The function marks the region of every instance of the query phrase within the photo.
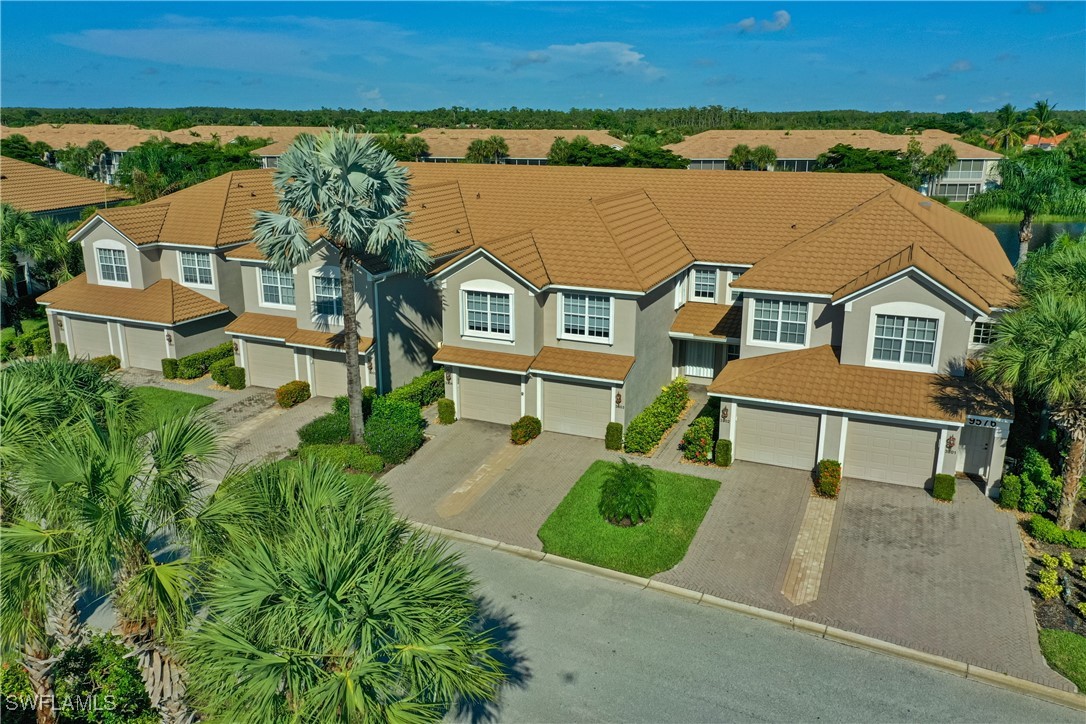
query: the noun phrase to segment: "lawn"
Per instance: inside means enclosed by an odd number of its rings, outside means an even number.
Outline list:
[[[47,320],[43,318],[29,318],[22,320],[21,326],[24,334],[29,334],[47,326]],[[16,331],[14,326],[8,326],[0,330],[0,346],[5,346],[13,341],[16,336]]]
[[[1086,692],[1086,637],[1067,631],[1052,629],[1043,629],[1040,633],[1039,641],[1042,652],[1051,667],[1062,674],[1075,684],[1080,692]]]
[[[190,411],[202,408],[213,403],[215,399],[208,396],[149,386],[133,387],[132,392],[145,413],[163,413],[170,418],[179,417]]]
[[[545,552],[599,566],[640,576],[648,577],[671,568],[682,560],[720,485],[718,481],[658,470],[654,471],[658,498],[657,508],[650,522],[638,526],[626,528],[611,525],[604,520],[597,510],[600,486],[609,463],[597,460],[585,472],[537,533]]]

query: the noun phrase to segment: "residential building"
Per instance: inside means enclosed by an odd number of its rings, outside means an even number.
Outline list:
[[[431,128],[420,131],[417,135],[427,142],[430,150],[428,156],[421,160],[428,162],[445,163],[462,161],[467,154],[468,148],[473,141],[486,139],[496,135],[504,138],[509,150],[508,156],[500,162],[506,165],[546,165],[548,152],[556,138],[563,138],[570,141],[579,136],[585,136],[594,144],[610,146],[617,149],[623,148],[626,144],[605,131],[594,130],[520,129]]]
[[[1037,134],[1030,134],[1025,140],[1023,144],[1023,148],[1039,148],[1043,150],[1050,150],[1057,147],[1071,135],[1068,131],[1067,132],[1049,137],[1042,137]]]
[[[40,124],[35,126],[17,127],[0,126],[0,135],[4,138],[14,134],[20,134],[26,137],[32,142],[44,142],[56,150],[62,150],[69,145],[84,147],[93,140],[100,140],[110,149],[99,161],[99,180],[111,184],[116,183],[116,175],[121,159],[127,150],[149,140],[161,138],[169,138],[176,134],[151,129],[143,129],[127,124]],[[56,160],[52,158],[49,163],[55,164]]]
[[[928,130],[913,135],[894,135],[868,130],[710,130],[688,137],[684,141],[666,146],[670,150],[691,160],[690,169],[721,170],[729,168],[727,159],[736,145],[745,144],[750,147],[768,145],[776,151],[778,157],[771,170],[778,171],[813,171],[819,155],[840,144],[880,151],[904,151],[912,139],[918,140],[926,154],[943,144],[951,145],[957,156],[957,161],[931,187],[929,195],[943,197],[953,201],[965,201],[997,182],[996,165],[1002,156],[994,151],[964,143],[951,134],[938,130]]]

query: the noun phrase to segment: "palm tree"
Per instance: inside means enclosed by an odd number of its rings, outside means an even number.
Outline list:
[[[964,207],[963,212],[974,217],[989,211],[1004,209],[1022,214],[1019,230],[1019,265],[1026,259],[1033,236],[1033,222],[1036,215],[1046,213],[1077,215],[1086,214],[1086,190],[1071,184],[1068,175],[1068,160],[1063,153],[1034,152],[1018,158],[1003,158],[996,168],[1001,179],[999,187],[986,190],[973,197]]]
[[[426,244],[407,237],[406,226],[410,216],[403,210],[409,193],[408,171],[368,136],[358,136],[354,132],[331,129],[317,137],[301,134],[281,157],[273,181],[280,199],[278,213],[257,211],[253,239],[274,268],[287,272],[310,260],[319,247],[310,241],[318,236],[336,249],[340,271],[351,441],[360,442],[363,432],[355,286],[355,271],[365,257],[375,257],[396,272],[422,273],[430,263]]]
[[[1049,289],[1036,298],[1027,299],[1021,308],[1004,316],[997,324],[992,344],[984,352],[981,374],[992,381],[1044,401],[1050,410],[1051,419],[1066,435],[1070,442],[1063,468],[1063,490],[1057,517],[1059,527],[1070,529],[1086,456],[1086,363],[1086,298],[1062,294]]]
[[[404,140],[403,145],[404,152],[412,159],[416,161],[420,160],[425,156],[429,155],[430,151],[426,140],[416,135],[412,135]]]
[[[1021,146],[1024,140],[1024,135],[1028,133],[1026,125],[1022,120],[1019,113],[1012,104],[1008,103],[996,111],[994,127],[988,138],[989,145],[993,148],[1000,149],[1005,153],[1009,152]]]
[[[1029,111],[1025,122],[1030,132],[1035,134],[1040,138],[1052,137],[1059,133],[1062,126],[1058,118],[1054,116],[1055,105],[1045,101],[1038,100]]]
[[[751,149],[745,144],[738,144],[732,150],[727,160],[728,166],[736,170],[742,170],[745,165],[751,161]]]
[[[485,143],[487,156],[492,159],[492,163],[497,164],[509,155],[509,148],[504,138],[499,135],[492,135],[486,139]]]
[[[948,144],[939,144],[931,153],[924,156],[919,165],[919,172],[928,183],[928,196],[933,195],[936,181],[947,173],[949,169],[957,160],[956,151]]]
[[[437,721],[459,700],[491,701],[504,676],[491,639],[477,630],[473,581],[456,557],[394,517],[387,491],[372,479],[358,484],[333,467],[312,463],[271,465],[252,471],[223,491],[255,512],[247,532],[236,536],[221,554],[206,588],[206,616],[195,622],[181,645],[192,697],[201,710],[217,720],[236,722],[307,721],[320,722]]]
[[[750,160],[756,169],[761,170],[767,170],[777,161],[777,153],[772,147],[763,144],[756,147],[750,151]]]

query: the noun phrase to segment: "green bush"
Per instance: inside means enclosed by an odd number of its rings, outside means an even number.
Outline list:
[[[179,362],[177,359],[169,358],[163,358],[161,361],[162,372],[165,379],[177,379],[179,372]]]
[[[238,390],[245,389],[247,382],[245,369],[241,367],[233,366],[226,367],[225,375],[226,383],[231,389]]]
[[[106,355],[89,359],[89,364],[90,364],[98,368],[103,372],[110,372],[118,370],[120,367],[120,359],[114,355]]]
[[[384,461],[380,456],[375,454],[366,445],[356,445],[344,444],[334,445],[318,444],[300,448],[298,455],[299,459],[303,461],[315,459],[333,464],[350,472],[373,474],[381,472],[385,465]]]
[[[953,475],[943,474],[936,474],[934,480],[932,494],[934,498],[948,502],[953,500],[956,490],[956,480]]]
[[[32,350],[34,355],[38,357],[48,356],[51,352],[51,339],[47,336],[34,338],[32,342]]]
[[[815,483],[816,489],[819,495],[832,498],[836,497],[839,493],[842,471],[840,462],[832,459],[824,459],[818,462],[815,471]]]
[[[684,433],[680,445],[685,459],[697,462],[709,462],[713,453],[715,424],[713,419],[708,417],[697,417],[688,427]]]
[[[210,374],[214,382],[222,386],[228,386],[227,374],[227,370],[234,366],[234,360],[232,356],[229,358],[218,360],[212,363],[209,367]]]
[[[285,384],[276,389],[276,399],[279,406],[285,408],[290,408],[311,398],[311,389],[309,383],[305,381],[297,380]]]
[[[598,509],[603,518],[614,525],[627,526],[638,525],[651,519],[657,503],[657,494],[653,469],[646,465],[638,465],[623,459],[611,465],[601,484]]]
[[[299,428],[297,432],[301,446],[320,444],[340,444],[350,439],[350,423],[347,415],[334,412],[317,418]]]
[[[453,400],[446,398],[441,398],[437,401],[438,417],[439,423],[445,425],[453,424],[456,420],[456,415],[455,404]]]
[[[605,440],[605,447],[609,450],[619,450],[622,448],[623,428],[623,424],[616,422],[611,422],[606,425]]]
[[[110,709],[73,706],[65,709],[60,721],[72,724],[92,723],[113,724],[152,724],[160,720],[150,702],[135,658],[128,656],[128,651],[117,636],[110,634],[100,634],[92,637],[85,645],[71,648],[64,652],[55,669],[55,691],[58,701],[70,700],[74,702],[80,697],[94,695],[99,703],[112,700]]]
[[[652,451],[671,427],[677,422],[689,399],[687,383],[684,378],[680,377],[663,388],[655,400],[632,420],[627,427],[624,442],[626,452],[646,454]]]
[[[1065,531],[1053,522],[1040,515],[1034,515],[1029,522],[1029,534],[1038,541],[1056,545],[1062,545],[1073,548],[1086,548],[1086,531],[1078,530]]]
[[[14,356],[21,357],[29,356],[33,354],[33,344],[34,336],[31,334],[24,334],[15,337],[11,344]]]
[[[25,668],[16,661],[11,662],[5,661],[0,666],[0,702],[6,703],[13,702],[32,701],[34,694]],[[3,719],[3,724],[36,724],[36,718],[34,708],[17,706],[6,710]]]
[[[178,377],[182,379],[195,379],[207,374],[212,363],[225,359],[233,359],[233,342],[225,342],[215,347],[183,357],[178,360]]]
[[[1021,483],[1021,490],[1019,509],[1025,512],[1042,513],[1058,505],[1062,489],[1061,479],[1053,476],[1052,465],[1046,457],[1036,449],[1031,447],[1025,450],[1022,460],[1020,479]]]
[[[419,406],[411,401],[393,399],[386,396],[374,399],[371,417],[365,427],[365,440],[372,451],[381,456],[388,464],[400,464],[409,458],[422,444],[424,423]]]
[[[1001,483],[999,505],[1005,509],[1018,510],[1021,496],[1021,481],[1019,476],[1008,473],[1003,476]]]
[[[714,461],[716,465],[723,467],[729,467],[732,463],[732,441],[727,439],[721,439],[716,442],[714,453]]]
[[[391,391],[387,396],[396,399],[411,401],[422,407],[432,404],[445,395],[444,369],[437,369],[418,376],[406,384]]]
[[[58,355],[65,359],[69,359],[69,354],[68,349],[66,343],[58,342],[55,346],[54,354]]]
[[[522,445],[537,437],[541,434],[542,429],[540,420],[533,416],[526,415],[511,424],[510,438],[513,443],[518,445]]]
[[[369,418],[371,412],[373,399],[377,396],[375,387],[362,387],[362,411],[364,420]],[[338,396],[333,399],[333,410],[340,414],[349,415],[349,405],[347,395]]]

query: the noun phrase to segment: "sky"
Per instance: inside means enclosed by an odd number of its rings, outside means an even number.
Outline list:
[[[0,105],[11,107],[214,106],[307,109],[322,107],[416,109],[456,106],[484,108],[677,107],[715,104],[767,111],[833,109],[939,111],[990,110],[1009,102],[1021,108],[1046,98],[1061,109],[1086,109],[1086,2],[764,2],[754,3],[512,2],[368,3],[346,2],[4,2],[0,3]]]

